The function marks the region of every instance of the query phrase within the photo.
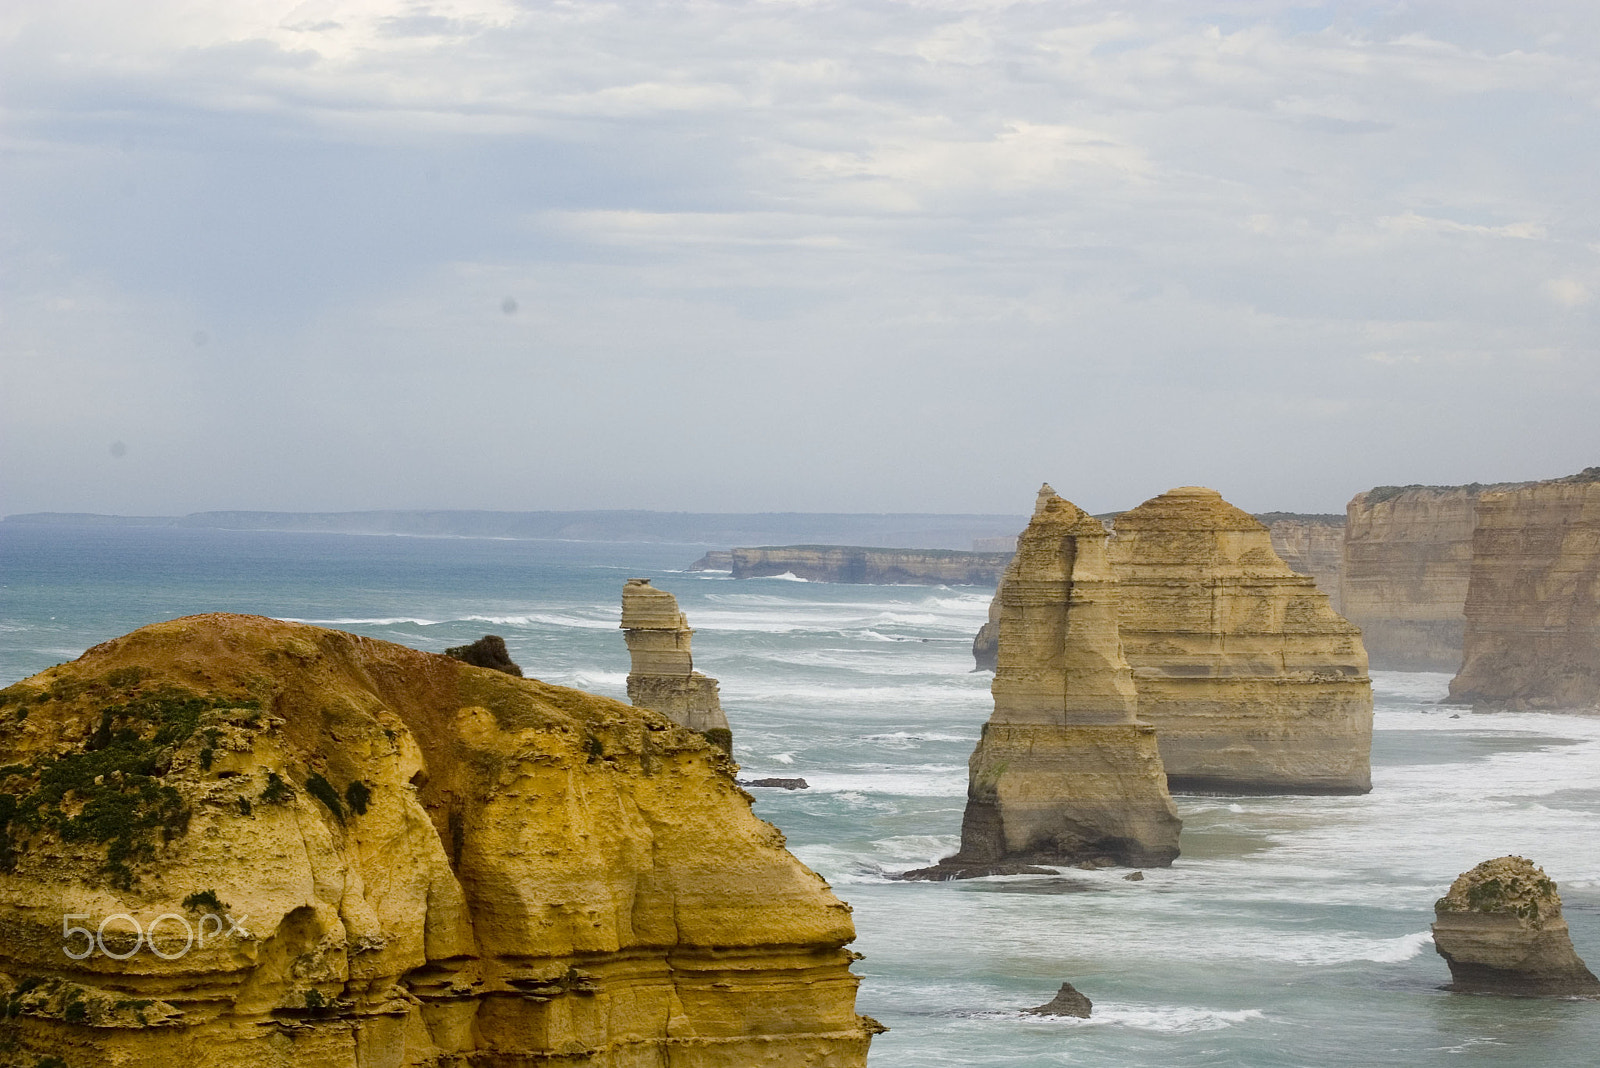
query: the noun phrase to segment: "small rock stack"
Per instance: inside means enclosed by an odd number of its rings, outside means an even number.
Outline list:
[[[1433,930],[1437,952],[1447,960],[1453,980],[1450,989],[1465,992],[1539,996],[1600,996],[1600,983],[1574,951],[1555,883],[1539,867],[1523,857],[1507,856],[1483,862],[1456,879],[1445,896],[1435,902],[1436,918]]]

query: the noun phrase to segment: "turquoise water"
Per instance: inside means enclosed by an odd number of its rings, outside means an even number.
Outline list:
[[[746,775],[805,776],[808,792],[759,791],[758,811],[786,831],[792,849],[854,906],[862,953],[859,1008],[893,1028],[873,1043],[873,1068],[925,1066],[1478,1065],[1592,1066],[1600,1061],[1600,1003],[1461,997],[1437,989],[1448,977],[1427,936],[1432,903],[1457,872],[1510,851],[1537,859],[1560,884],[1579,954],[1600,965],[1600,719],[1538,714],[1480,715],[1440,706],[1446,675],[1378,673],[1373,794],[1357,798],[1181,797],[1184,857],[1134,884],[1116,870],[924,885],[885,878],[950,853],[958,840],[967,757],[989,710],[988,675],[972,674],[969,646],[992,591],[963,588],[844,586],[680,572],[705,546],[364,537],[166,529],[0,528],[0,684],[16,680],[144,623],[205,610],[254,612],[330,625],[430,650],[498,632],[530,675],[623,697],[628,658],[616,626],[623,579],[643,575],[676,594],[695,629],[696,666],[719,679]],[[1066,979],[1096,1002],[1090,1021],[1025,1018],[1016,1009],[1045,1002]]]

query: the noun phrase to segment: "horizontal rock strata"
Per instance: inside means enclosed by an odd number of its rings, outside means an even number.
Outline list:
[[[1371,666],[1384,669],[1455,672],[1461,665],[1465,623],[1464,608],[1471,574],[1472,543],[1478,497],[1485,491],[1512,488],[1521,484],[1473,485],[1450,487],[1419,486],[1378,488],[1355,496],[1348,504],[1340,601],[1344,616],[1360,628]]]
[[[728,722],[720,706],[718,681],[693,670],[691,647],[692,633],[672,594],[652,587],[648,579],[629,579],[623,588],[621,625],[631,657],[631,669],[627,679],[627,691],[632,704],[660,712],[681,725],[703,733],[716,733],[731,745]]]
[[[1579,475],[1480,495],[1465,608],[1464,654],[1461,669],[1451,683],[1449,699],[1485,707],[1524,709],[1589,709],[1600,706],[1600,468],[1592,468]]]
[[[1451,989],[1464,992],[1538,996],[1600,996],[1600,983],[1574,951],[1556,884],[1538,867],[1523,857],[1507,856],[1484,862],[1456,879],[1447,894],[1437,901],[1433,933],[1437,952],[1446,959],[1452,976]]]
[[[1166,866],[1177,856],[1180,822],[1168,791],[1153,729],[1136,719],[1137,696],[1118,636],[1118,585],[1106,556],[1104,525],[1045,487],[1040,492],[1035,515],[1022,536],[1002,587],[997,671],[992,687],[996,705],[969,763],[969,788],[960,851],[940,865],[911,874],[914,878],[943,878],[1032,864],[1060,865],[1102,859],[1132,866]]]
[[[144,628],[0,692],[0,1045],[31,1065],[50,1055],[70,1065],[181,1065],[188,1068],[400,1068],[406,1066],[862,1066],[873,1024],[854,1013],[850,910],[783,848],[783,835],[753,815],[724,752],[653,711],[353,635],[255,617],[197,616]]]
[[[978,553],[955,550],[870,548],[848,546],[804,545],[779,547],[735,548],[730,553],[731,571],[735,579],[770,577],[790,574],[806,580],[838,583],[995,585],[1013,555],[1007,552]]]
[[[1358,629],[1334,612],[1312,578],[1294,572],[1275,554],[1267,527],[1208,488],[1182,486],[1119,515],[1109,553],[1119,582],[1120,634],[1137,689],[1140,718],[1155,727],[1170,789],[1289,793],[1354,793],[1369,790],[1373,697]]]
[[[1346,516],[1282,513],[1266,513],[1253,516],[1268,527],[1274,552],[1294,572],[1312,577],[1318,590],[1326,595],[1334,612],[1341,612],[1341,582]]]

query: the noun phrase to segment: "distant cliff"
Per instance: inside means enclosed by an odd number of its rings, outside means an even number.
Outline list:
[[[1296,573],[1313,577],[1319,591],[1327,595],[1334,612],[1341,612],[1340,592],[1346,516],[1333,514],[1262,513],[1253,517],[1268,527],[1274,552]]]
[[[0,692],[0,1050],[29,1065],[213,1068],[398,1068],[431,1065],[736,1068],[765,1063],[861,1068],[875,1024],[855,1014],[851,915],[823,881],[786,851],[779,831],[755,817],[723,750],[650,710],[354,635],[256,617],[208,614],[145,627]]]
[[[828,545],[800,545],[732,549],[728,558],[734,578],[745,579],[791,574],[805,580],[838,583],[996,585],[1013,554],[1009,553],[979,553],[950,550],[914,550]]]
[[[1486,491],[1515,488],[1523,484],[1381,487],[1356,495],[1347,505],[1341,597],[1342,613],[1360,628],[1372,667],[1405,670],[1453,671],[1460,667],[1465,620],[1463,613],[1471,570],[1473,528],[1478,497]]]
[[[1450,688],[1450,699],[1482,706],[1520,708],[1590,708],[1600,705],[1600,466],[1570,477],[1482,495],[1477,503],[1477,524],[1473,536],[1470,580],[1466,597],[1463,663]]]

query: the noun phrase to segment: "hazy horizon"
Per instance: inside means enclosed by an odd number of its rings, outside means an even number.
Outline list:
[[[1072,4],[968,0],[575,5],[494,0],[265,0],[247,5],[24,0],[0,12],[5,267],[0,276],[0,515],[47,511],[172,516],[207,510],[330,511],[429,509],[1025,514],[1041,480],[1092,513],[1127,508],[1177,485],[1206,484],[1246,511],[1340,512],[1351,495],[1381,484],[1457,484],[1561,477],[1600,462],[1600,236],[1592,177],[1600,171],[1600,13],[1580,2]]]

